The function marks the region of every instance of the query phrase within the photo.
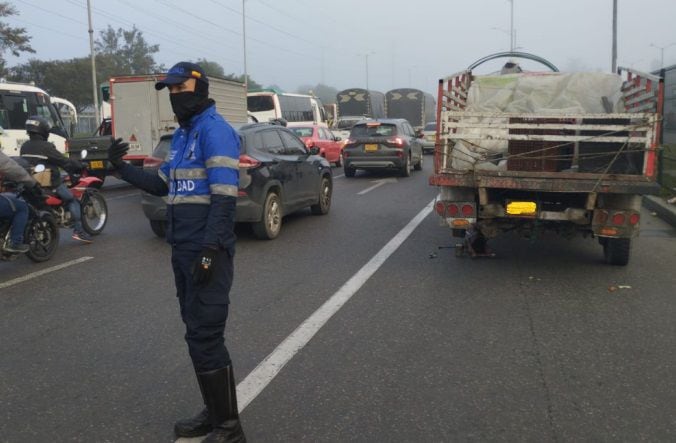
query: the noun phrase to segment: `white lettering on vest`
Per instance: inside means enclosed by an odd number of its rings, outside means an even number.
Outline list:
[[[178,180],[177,183],[177,192],[184,192],[188,191],[189,192],[194,191],[195,187],[195,182],[192,180]]]

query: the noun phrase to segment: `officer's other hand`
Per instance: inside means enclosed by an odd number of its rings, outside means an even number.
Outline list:
[[[209,247],[205,247],[198,256],[193,269],[193,283],[198,286],[203,286],[208,285],[212,277],[218,250]]]
[[[123,157],[127,155],[129,148],[129,144],[125,142],[124,143],[122,138],[116,138],[111,144],[108,149],[108,159],[113,166],[117,169],[123,166],[124,162]]]

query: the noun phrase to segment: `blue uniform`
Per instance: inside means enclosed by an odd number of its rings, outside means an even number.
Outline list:
[[[215,105],[211,106],[191,118],[189,124],[180,127],[174,134],[169,156],[159,169],[158,176],[152,176],[129,165],[122,167],[120,172],[123,179],[153,194],[167,196],[167,215],[168,221],[167,240],[172,246],[172,261],[182,319],[186,326],[185,337],[195,369],[199,372],[219,369],[230,365],[230,358],[224,343],[224,330],[228,312],[229,294],[233,276],[233,260],[235,243],[234,226],[236,201],[238,186],[239,135],[215,110]],[[218,250],[213,277],[206,286],[196,287],[192,281],[192,274],[197,258],[204,247],[210,247]]]

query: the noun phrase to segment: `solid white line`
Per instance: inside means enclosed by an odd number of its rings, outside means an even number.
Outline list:
[[[237,387],[237,395],[239,402],[239,411],[244,410],[265,388],[276,376],[287,363],[297,354],[328,321],[370,278],[403,243],[432,210],[436,198],[428,204],[365,265],[353,276],[330,298],[269,354]]]
[[[344,174],[339,175],[332,177],[335,179],[344,177]]]
[[[379,181],[379,182],[372,186],[361,191],[356,194],[362,196],[363,195],[385,184],[385,182]]]
[[[68,262],[38,271],[29,274],[6,282],[0,283],[0,290],[32,279],[43,275],[63,269],[92,259],[94,257],[86,256]]]

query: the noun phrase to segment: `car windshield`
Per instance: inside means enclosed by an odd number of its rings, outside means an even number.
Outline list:
[[[288,128],[293,132],[299,137],[312,137],[313,132],[313,128],[311,127],[290,127],[292,128]]]
[[[436,122],[432,122],[434,123],[427,123],[425,127],[424,128],[425,131],[436,131]]]
[[[354,126],[351,132],[350,137],[361,137],[384,136],[391,136],[397,134],[396,125],[390,124],[362,124]]]

